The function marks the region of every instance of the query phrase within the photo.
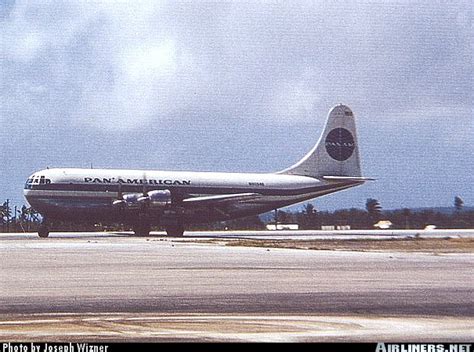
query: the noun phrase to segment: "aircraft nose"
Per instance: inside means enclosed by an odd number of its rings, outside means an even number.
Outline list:
[[[36,173],[30,175],[26,181],[25,184],[24,189],[24,193],[26,197],[27,195],[27,190],[31,189],[32,187],[33,182],[36,175]]]
[[[50,170],[42,170],[32,174],[27,180],[25,185],[25,189],[27,189],[26,185],[27,186],[28,185],[31,187],[27,187],[30,189],[34,188],[34,186],[41,185],[45,185],[50,184],[52,180],[51,179],[50,173],[47,172]]]

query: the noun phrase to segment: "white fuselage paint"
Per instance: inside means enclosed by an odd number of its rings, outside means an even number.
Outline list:
[[[259,194],[253,199],[228,208],[222,218],[231,218],[264,212],[276,208],[300,202],[360,184],[356,182],[330,182],[311,177],[291,175],[263,173],[233,173],[127,170],[91,169],[46,169],[35,173],[29,178],[25,186],[24,194],[29,203],[44,216],[51,217],[73,217],[80,214],[103,215],[117,213],[111,204],[122,194],[149,192],[153,190],[168,190],[179,200],[199,196],[226,195],[246,193]]]

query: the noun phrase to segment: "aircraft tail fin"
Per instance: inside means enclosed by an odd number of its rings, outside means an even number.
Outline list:
[[[355,121],[353,113],[350,108],[341,104],[332,108],[329,112],[324,130],[319,140],[312,150],[298,162],[292,166],[279,172],[281,174],[286,174],[307,176],[319,178],[326,176],[342,176],[356,178],[361,176],[361,170]]]

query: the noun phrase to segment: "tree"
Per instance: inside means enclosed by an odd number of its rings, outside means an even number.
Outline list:
[[[464,203],[464,201],[459,196],[455,196],[454,201],[454,206],[456,211],[459,212],[462,210]]]
[[[320,227],[320,223],[318,218],[318,214],[313,204],[309,203],[308,203],[303,206],[303,210],[299,217],[297,221],[301,226],[302,228],[307,229],[313,229],[318,228]]]
[[[371,224],[372,224],[380,219],[381,210],[382,208],[378,200],[370,198],[366,200],[366,208],[368,215],[368,219]]]
[[[278,209],[277,214],[278,223],[289,223],[293,222],[293,214],[292,214],[289,212],[279,210]]]
[[[25,205],[23,205],[20,210],[16,211],[18,212],[18,219],[21,227],[25,230],[29,230],[31,225],[39,222],[38,214],[32,207],[28,207]],[[24,224],[26,228],[23,228]]]
[[[241,229],[246,230],[260,230],[264,229],[264,225],[260,218],[256,215],[225,221],[224,226],[229,229],[233,230],[237,230]]]
[[[405,225],[405,229],[409,229],[410,228],[410,224],[409,220],[411,216],[411,210],[407,208],[403,208],[402,210],[403,218],[404,216]]]
[[[316,210],[313,204],[311,203],[306,203],[308,204],[304,205],[304,212],[306,215],[310,215],[316,213]]]
[[[0,207],[0,220],[2,224],[7,224],[8,226],[8,223],[11,217],[11,209],[9,205],[9,201],[7,199]]]

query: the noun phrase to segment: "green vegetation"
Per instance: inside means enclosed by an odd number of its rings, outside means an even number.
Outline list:
[[[421,210],[410,209],[406,208],[402,209],[381,211],[375,214],[361,209],[352,208],[333,211],[318,211],[314,210],[309,214],[305,210],[295,213],[285,212],[285,223],[292,223],[299,224],[299,229],[320,229],[323,225],[343,226],[348,225],[353,229],[374,229],[373,224],[382,219],[392,222],[392,229],[422,229],[429,225],[433,225],[439,228],[474,228],[474,210],[468,210],[448,212],[444,212],[431,209]],[[278,222],[283,223],[282,219],[280,216]]]
[[[35,231],[42,220],[40,216],[33,208],[23,205],[19,210],[17,206],[11,207],[7,199],[0,207],[0,218],[1,230],[4,232],[22,232]]]
[[[458,196],[457,195],[454,199],[454,206],[456,210],[457,211],[461,211],[463,207],[464,203],[464,201]]]
[[[355,208],[332,211],[319,211],[310,203],[305,204],[301,211],[294,212],[277,210],[277,218],[279,223],[292,224],[298,224],[300,229],[321,229],[321,226],[348,226],[352,229],[372,229],[374,224],[380,220],[390,220],[393,229],[422,229],[429,225],[433,225],[439,228],[474,228],[474,209],[465,206],[461,198],[457,195],[450,211],[431,209],[410,209],[406,208],[394,210],[383,210],[378,200],[371,198],[367,199],[365,210]],[[20,208],[10,206],[8,199],[0,207],[0,232],[32,232],[37,231],[42,217],[33,209],[24,205]],[[190,225],[187,230],[264,230],[267,223],[275,223],[274,216],[267,216],[264,222],[260,216],[251,216],[238,219],[218,222],[207,224]],[[120,224],[80,224],[62,223],[57,227],[64,231],[127,231],[132,229]],[[152,230],[164,230],[158,226]]]

